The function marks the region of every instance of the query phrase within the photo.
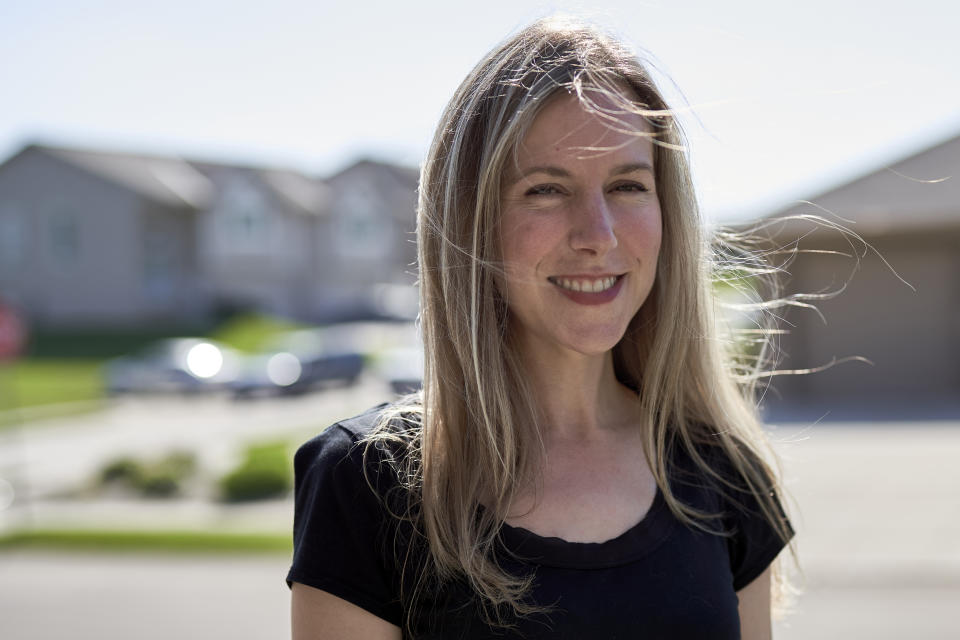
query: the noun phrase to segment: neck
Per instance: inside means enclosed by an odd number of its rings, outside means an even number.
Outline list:
[[[609,435],[610,432],[632,427],[636,422],[638,400],[636,393],[619,383],[615,376],[612,351],[594,355],[587,355],[565,350],[544,348],[534,344],[524,344],[521,351],[531,389],[539,412],[540,428],[545,441],[560,439],[589,439]]]

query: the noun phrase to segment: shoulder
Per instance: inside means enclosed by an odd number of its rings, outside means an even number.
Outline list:
[[[322,540],[329,545],[331,539],[341,540],[345,536],[354,540],[371,542],[389,533],[396,524],[397,516],[405,513],[412,497],[403,478],[402,440],[387,438],[383,441],[370,437],[380,433],[378,429],[394,408],[390,405],[379,405],[357,416],[334,423],[300,447],[294,456],[294,537],[298,555],[303,555],[306,549],[316,550]]]
[[[337,456],[346,457],[366,438],[372,433],[379,421],[383,411],[387,408],[388,404],[381,404],[353,417],[334,423],[305,443],[298,449],[295,460],[306,463],[316,460],[326,460]]]
[[[780,500],[781,491],[774,470],[757,451],[746,443],[735,439],[722,443],[716,438],[707,437],[693,441],[685,446],[676,441],[668,459],[667,467],[671,490],[676,497],[693,508],[723,516],[717,523],[721,529],[731,534],[753,523],[764,524],[776,529],[778,521],[787,519]]]
[[[670,479],[678,496],[688,504],[721,517],[716,523],[707,526],[726,538],[734,589],[738,591],[749,584],[767,568],[794,534],[781,502],[778,481],[771,468],[757,451],[745,442],[733,439],[726,447],[716,439],[705,438],[688,447],[676,447]]]
[[[668,461],[668,467],[672,469],[674,478],[697,481],[701,484],[705,483],[710,486],[719,486],[736,491],[749,491],[751,484],[764,492],[774,488],[776,480],[771,474],[769,466],[755,448],[737,437],[728,437],[725,442],[710,429],[704,428],[686,443],[680,437],[674,437],[670,443]]]
[[[396,625],[403,621],[398,599],[403,570],[397,560],[409,536],[397,515],[402,514],[408,494],[401,481],[391,448],[374,438],[385,418],[391,415],[391,405],[379,405],[359,415],[333,424],[301,446],[295,455],[294,554],[287,581],[301,583],[327,592],[356,605]]]
[[[306,484],[328,484],[339,492],[367,485],[382,496],[396,486],[399,462],[409,452],[403,436],[409,432],[410,419],[400,424],[398,407],[385,403],[371,408],[356,416],[336,422],[299,447],[294,457],[296,492],[299,496],[307,490]]]

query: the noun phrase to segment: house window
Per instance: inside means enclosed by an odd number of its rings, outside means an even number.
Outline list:
[[[0,210],[0,268],[7,270],[17,269],[24,263],[26,251],[26,235],[25,220],[18,209],[11,207],[7,207]]]
[[[359,191],[352,192],[340,200],[336,221],[337,249],[341,256],[347,258],[383,256],[390,248],[391,238],[389,217],[378,211],[378,204],[370,194]]]
[[[267,222],[266,218],[262,210],[246,207],[242,207],[229,212],[227,221],[230,235],[233,241],[243,244],[255,245],[264,238]]]
[[[228,250],[246,252],[268,250],[267,244],[270,223],[267,203],[260,192],[243,183],[234,183],[227,190],[220,208],[222,238]]]
[[[60,267],[68,267],[73,266],[79,261],[80,251],[79,226],[76,217],[67,213],[57,213],[50,219],[49,230],[50,253],[54,264]]]
[[[175,291],[176,246],[176,236],[171,230],[163,229],[148,229],[145,236],[143,281],[145,294],[149,298],[156,301],[167,301],[173,298]]]

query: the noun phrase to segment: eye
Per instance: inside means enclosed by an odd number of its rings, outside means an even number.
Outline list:
[[[560,189],[556,186],[551,184],[543,184],[531,187],[523,194],[526,196],[543,196],[560,195],[561,193]]]
[[[643,184],[638,182],[630,181],[628,182],[622,182],[614,185],[611,190],[616,192],[633,193],[644,193],[650,190]]]

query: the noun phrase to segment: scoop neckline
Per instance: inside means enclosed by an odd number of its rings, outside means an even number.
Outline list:
[[[541,536],[527,529],[502,523],[499,536],[501,544],[510,555],[526,563],[562,568],[583,569],[598,569],[614,567],[636,561],[650,553],[667,539],[675,521],[658,486],[653,501],[642,519],[618,536],[602,542],[572,542],[559,537]]]

